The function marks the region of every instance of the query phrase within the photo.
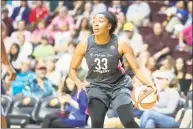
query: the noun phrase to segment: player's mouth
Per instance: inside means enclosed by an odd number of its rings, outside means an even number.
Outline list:
[[[94,32],[99,32],[99,30],[100,29],[96,28],[95,27]]]

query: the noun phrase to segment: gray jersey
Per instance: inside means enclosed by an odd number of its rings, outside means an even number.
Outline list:
[[[94,39],[94,35],[90,35],[88,38],[88,42],[86,55],[85,56],[88,66],[89,70],[88,72],[87,81],[91,83],[101,83],[105,84],[112,83],[116,82],[120,77],[124,75],[125,72],[123,68],[122,69],[122,64],[120,60],[122,57],[123,56],[119,54],[118,49],[118,36],[117,36],[113,34],[112,33],[110,41],[106,44],[104,45],[100,45],[96,44]]]

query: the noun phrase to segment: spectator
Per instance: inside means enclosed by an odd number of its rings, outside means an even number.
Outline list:
[[[81,14],[82,14],[84,7],[84,1],[74,1],[73,3],[74,7],[73,10],[69,11],[69,13],[73,18],[74,16],[75,21],[76,19],[76,17]]]
[[[56,63],[56,71],[60,72],[61,74],[62,72],[62,76],[66,76],[68,72],[70,64],[70,60],[72,59],[72,55],[73,55],[75,51],[76,45],[76,44],[72,42],[68,44],[68,46],[67,53],[63,54],[63,56],[59,58],[59,59]]]
[[[25,35],[25,42],[30,42],[31,34],[31,32],[26,30],[25,26],[26,27],[25,21],[21,20],[19,21],[18,22],[18,30],[12,33],[11,36],[12,40],[16,42],[18,42],[18,35],[22,33]]]
[[[59,25],[60,31],[56,32],[54,36],[55,44],[54,46],[55,50],[56,51],[58,56],[61,56],[65,52],[67,51],[67,47],[68,43],[72,40],[72,34],[70,30],[69,31],[69,26],[68,24],[64,22],[65,23],[62,23]]]
[[[54,59],[47,59],[46,63],[46,67],[47,71],[46,76],[52,83],[57,90],[59,88],[57,87],[61,84],[62,80],[61,74],[59,72],[55,71],[55,63]]]
[[[180,89],[180,93],[182,97],[185,97],[186,96],[189,89],[190,85],[192,81],[192,74],[191,76],[188,72],[187,74],[186,68],[186,64],[185,60],[182,59],[184,58],[177,58],[176,61],[175,65],[175,69],[174,73],[176,74],[178,81],[179,79]]]
[[[105,4],[98,0],[94,0],[96,1],[93,1],[93,7],[91,15],[92,16],[96,15],[98,13],[107,11],[107,8]]]
[[[88,19],[84,17],[85,18],[82,18],[79,29],[78,30],[78,35],[79,33],[78,37],[78,41],[81,41],[85,39],[85,38],[89,38],[88,37],[91,33],[89,24],[89,20]]]
[[[41,44],[36,47],[32,55],[37,59],[41,58],[45,58],[50,56],[54,56],[55,54],[54,47],[52,45],[48,44],[48,38],[45,34],[45,36],[43,36],[41,40]]]
[[[117,0],[113,1],[112,0],[112,4],[109,8],[108,6],[108,10],[114,13],[123,13],[123,9],[121,3],[121,1],[115,1]]]
[[[161,90],[159,94],[159,101],[152,110],[150,110],[144,111],[144,112],[141,117],[140,126],[142,128],[177,128],[179,127],[179,123],[177,123],[173,117],[175,116],[177,109],[180,97],[180,96],[177,90],[176,89],[176,83],[175,76],[174,74],[170,72],[166,72],[156,71],[153,76],[156,78],[157,78],[156,86],[157,88],[157,86],[161,88],[160,90]]]
[[[123,30],[123,26],[126,22],[126,17],[125,16],[122,12],[118,14],[117,15],[117,19],[120,19],[118,21],[118,25],[114,33],[118,35],[123,35],[121,34],[125,32]],[[136,28],[135,29],[136,31]]]
[[[15,28],[16,30],[17,26],[18,21],[22,20],[26,22],[24,23],[27,24],[29,23],[29,17],[31,10],[28,6],[27,1],[25,0],[23,1],[21,1],[21,5],[19,7],[15,7],[13,13],[11,17],[13,21],[14,28]]]
[[[76,89],[75,83],[67,76],[66,79],[65,83],[66,83],[65,87],[62,87],[60,92],[64,92],[62,91],[65,90],[66,93],[62,94],[63,95],[59,94],[59,100],[62,105],[67,104],[67,107],[65,108],[62,107],[60,112],[51,113],[46,116],[43,122],[42,128],[65,128],[80,127],[84,127],[86,124],[86,117],[87,117],[85,113],[87,106],[88,102],[86,94],[87,93],[83,90],[82,90],[78,93]],[[64,89],[62,88],[66,88]]]
[[[8,16],[9,10],[6,8],[2,10],[2,19],[3,21],[6,25],[8,29],[7,28],[8,33],[7,31],[8,35],[9,36],[10,36],[14,29],[12,23],[12,19]]]
[[[64,1],[50,1],[50,7],[52,14],[53,15],[57,14],[59,12],[60,8],[62,8],[64,5]]]
[[[46,78],[46,67],[44,62],[42,61],[38,61],[36,66],[35,73],[36,73],[34,77],[30,79],[24,88],[22,92],[22,95],[26,96],[30,96],[40,99],[45,97],[54,95],[56,93],[51,82]]]
[[[68,75],[64,78],[63,82],[59,85],[58,90],[58,96],[61,96],[62,94],[66,94],[73,95],[76,91],[77,93],[77,88],[74,83],[70,78]]]
[[[9,4],[8,5],[6,0],[2,0],[1,3],[1,11],[5,9],[8,9],[9,11],[8,17],[12,17],[11,16],[13,12],[13,6]]]
[[[133,49],[136,56],[137,55],[139,54],[139,52],[143,51],[143,41],[142,37],[139,33],[135,32],[134,27],[135,26],[131,23],[125,23],[123,27],[124,32],[122,36],[125,40],[127,40]]]
[[[172,56],[169,55],[167,56],[166,57],[161,63],[161,65],[160,70],[165,71],[175,72],[174,71],[175,61]]]
[[[72,29],[74,25],[74,21],[72,17],[72,15],[71,17],[68,13],[68,11],[67,7],[63,6],[64,7],[61,7],[57,16],[55,16],[51,23],[48,27],[47,29],[52,32],[53,32],[57,31],[61,29],[59,25],[64,24],[66,24],[70,26],[69,29]]]
[[[81,23],[82,18],[84,18],[84,17],[88,19],[91,19],[92,5],[92,3],[90,2],[86,2],[84,6],[84,10],[82,14],[78,16],[77,17],[76,26],[80,26],[80,21]],[[89,20],[89,25],[91,22],[91,20]]]
[[[187,27],[186,27],[180,32],[179,37],[179,44],[180,50],[189,51],[191,54],[191,49],[192,51],[191,47],[193,43],[192,36],[192,24],[190,25]]]
[[[192,24],[192,3],[193,5],[192,1],[189,1],[188,4],[188,14],[189,12],[188,17],[185,23],[185,27],[186,27]]]
[[[146,66],[148,70],[152,73],[156,70],[157,70],[157,65],[155,64],[157,64],[156,60],[152,57],[150,57],[147,62],[147,66]]]
[[[168,8],[164,13],[170,18],[168,24],[167,24],[165,29],[167,30],[165,31],[172,33],[174,30],[176,26],[183,25],[187,19],[188,15],[188,11],[185,8],[184,1],[178,1],[175,6]]]
[[[76,46],[76,44],[72,42],[68,44],[68,50],[67,51],[69,52],[66,53],[60,58],[59,59],[56,63],[56,71],[60,72],[61,74],[62,72],[62,76],[66,76],[68,72],[70,65],[70,61],[72,58],[72,54],[73,56]]]
[[[44,1],[38,0],[40,1],[36,1],[35,6],[36,7],[32,9],[30,15],[29,16],[29,20],[30,24],[35,24],[38,20],[45,19],[48,17],[48,13],[49,13],[47,9],[44,7],[43,2]]]
[[[18,57],[20,60],[24,60],[28,59],[28,57],[32,55],[33,49],[33,47],[31,43],[30,42],[26,42],[25,37],[25,35],[21,33],[21,34],[18,35],[18,40],[19,42],[18,43],[20,47],[20,51]]]
[[[15,96],[16,96],[16,95],[21,93],[24,87],[24,85],[25,87],[29,79],[30,80],[34,75],[34,71],[33,73],[30,69],[30,61],[28,60],[23,60],[21,63],[21,71],[17,73],[16,79],[11,83],[12,89],[11,89],[12,91],[12,95]]]
[[[36,45],[39,44],[40,44],[42,36],[46,34],[46,35],[50,35],[49,34],[45,27],[45,20],[39,20],[37,24],[37,28],[33,31],[31,38],[31,42]]]
[[[171,39],[167,33],[164,33],[163,29],[162,31],[162,25],[159,23],[155,23],[153,27],[153,33],[152,33],[148,35],[144,38],[144,42],[147,43],[148,47],[148,51],[150,52],[151,56],[152,56],[157,60],[161,57],[169,53],[170,51],[169,44],[168,46],[168,41]]]
[[[128,7],[126,15],[127,19],[128,22],[132,22],[137,26],[141,26],[143,24],[144,20],[148,20],[149,18],[149,17],[151,10],[147,2],[145,2],[137,0],[137,1],[133,3]]]
[[[11,47],[10,52],[8,56],[10,62],[15,70],[18,70],[16,71],[20,70],[21,66],[21,62],[18,57],[20,51],[20,47],[17,43],[13,43]]]
[[[175,120],[179,123],[181,123],[180,126],[180,128],[192,128],[192,84],[191,86],[187,96],[184,107],[179,110],[178,112]]]

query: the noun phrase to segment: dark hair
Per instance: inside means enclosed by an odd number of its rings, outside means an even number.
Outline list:
[[[73,40],[68,43],[68,47],[72,45],[75,49],[77,46],[76,42]]]
[[[186,61],[182,58],[181,57],[179,58],[183,60],[184,67],[183,65],[183,71],[182,69],[183,73],[183,78],[184,80],[187,72],[186,69],[187,65],[186,67]],[[176,67],[176,66],[175,64],[174,71],[175,75],[177,76],[178,75],[178,71]],[[176,60],[179,59],[178,57]]]
[[[14,45],[17,49],[18,50],[16,54],[13,54],[10,52],[9,56],[10,54],[10,60],[9,58],[10,62],[15,61],[17,60],[20,50],[20,46],[16,43],[14,43],[13,45],[12,43],[11,50]]]
[[[71,91],[68,89],[66,80],[70,77],[69,76],[68,74],[65,78],[63,86],[63,88],[62,92],[68,94],[72,96],[73,95],[77,92],[77,86],[74,84],[75,85],[73,90]]]
[[[80,26],[80,31],[82,28],[82,24],[85,19],[87,22],[86,29],[89,30],[90,26],[89,27],[89,22],[88,18],[84,17],[81,19]]]
[[[108,19],[109,23],[113,24],[112,25],[111,30],[110,28],[110,33],[113,33],[117,27],[118,23],[118,20],[115,14],[111,12],[107,11],[108,12],[102,12],[97,14],[102,14]]]

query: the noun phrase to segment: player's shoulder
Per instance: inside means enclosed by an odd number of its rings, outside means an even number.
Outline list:
[[[93,35],[93,33],[92,35],[90,35],[86,38],[80,41],[79,42],[78,46],[77,47],[78,51],[81,51],[82,54],[85,54],[86,53],[89,41],[90,38],[95,36]]]
[[[122,46],[127,45],[128,45],[128,42],[122,37],[117,35],[118,41],[118,45]]]
[[[94,41],[94,34],[89,35],[87,38],[86,38],[80,41],[80,44],[83,45],[87,45],[89,41],[89,40],[93,39]]]

